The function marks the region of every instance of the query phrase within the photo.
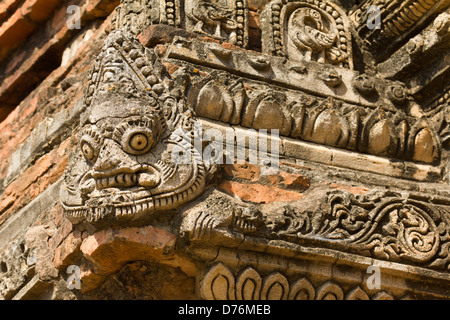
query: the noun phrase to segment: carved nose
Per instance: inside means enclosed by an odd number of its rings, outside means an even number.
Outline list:
[[[93,170],[99,172],[106,172],[118,168],[128,167],[130,168],[136,165],[136,162],[129,157],[120,147],[117,143],[111,140],[107,139],[100,150],[97,160],[94,165]]]

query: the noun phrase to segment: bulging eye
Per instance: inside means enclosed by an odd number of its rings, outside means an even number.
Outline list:
[[[120,143],[124,151],[131,154],[136,155],[141,155],[147,153],[154,145],[154,139],[152,130],[148,128],[138,127],[130,128],[122,135]]]
[[[93,147],[87,142],[84,142],[81,147],[82,152],[85,158],[90,161],[94,160],[95,156],[95,152]]]
[[[83,129],[82,135],[80,141],[80,149],[82,153],[86,160],[92,163],[95,162],[98,155],[98,151],[103,142],[103,138],[99,133],[97,128],[93,127],[87,127]]]
[[[148,116],[134,116],[125,119],[114,131],[113,138],[116,142],[120,144],[123,150],[128,153],[134,155],[142,155],[150,151],[158,141],[161,134],[161,124],[153,118]]]
[[[141,151],[147,148],[149,141],[146,135],[142,133],[135,133],[130,139],[129,143],[130,147],[137,151]]]

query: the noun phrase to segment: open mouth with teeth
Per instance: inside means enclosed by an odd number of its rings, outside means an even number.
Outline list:
[[[120,219],[137,219],[151,212],[173,209],[182,204],[195,198],[204,186],[206,173],[203,166],[192,166],[190,173],[183,182],[176,177],[177,167],[160,165],[156,167],[144,165],[136,169],[122,169],[107,173],[101,172],[95,172],[87,173],[81,181],[81,190],[85,197],[84,205],[75,206],[62,203],[66,214],[74,222],[85,219],[90,222],[95,222],[107,217],[114,217]]]
[[[96,172],[92,173],[92,178],[95,182],[95,187],[97,190],[101,190],[109,188],[128,188],[136,186],[139,186],[147,188],[154,188],[160,183],[161,179],[158,171],[147,165],[141,167],[140,172],[125,172],[117,171],[112,173],[104,174],[106,173]]]

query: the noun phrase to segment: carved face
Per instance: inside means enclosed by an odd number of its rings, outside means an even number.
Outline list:
[[[172,154],[181,138],[169,129],[162,111],[157,106],[155,101],[143,99],[126,99],[118,95],[103,102],[98,102],[91,107],[86,122],[82,128],[79,140],[77,155],[72,161],[65,178],[67,187],[63,191],[63,204],[67,215],[74,223],[85,219],[94,222],[107,218],[133,220],[148,216],[152,212],[173,209],[198,195],[204,187],[204,174],[203,165],[195,161],[195,149],[191,149],[193,160],[187,164],[175,164],[172,158]]]

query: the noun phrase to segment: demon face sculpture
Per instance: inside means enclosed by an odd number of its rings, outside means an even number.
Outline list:
[[[86,112],[82,119],[77,151],[72,156],[64,178],[64,183],[61,193],[63,207],[68,218],[75,224],[85,220],[92,222],[117,221],[136,221],[151,216],[154,212],[174,209],[199,195],[205,187],[205,169],[199,153],[191,143],[194,132],[194,118],[184,102],[185,75],[181,71],[169,76],[153,51],[144,47],[131,36],[117,30],[110,34],[102,51],[94,65],[85,96]],[[186,152],[189,160],[180,162],[175,161],[174,152],[179,152],[181,145]]]

